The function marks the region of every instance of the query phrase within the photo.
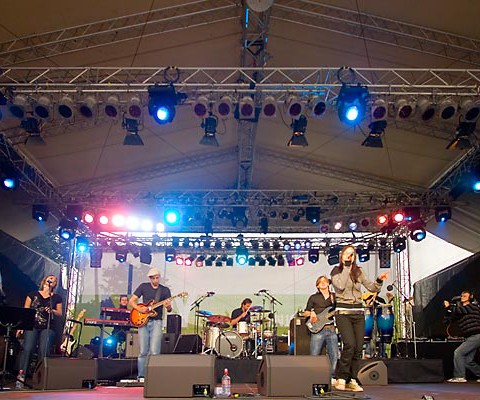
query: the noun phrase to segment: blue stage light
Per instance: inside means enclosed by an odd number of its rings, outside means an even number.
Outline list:
[[[476,180],[472,185],[472,188],[475,193],[479,193],[480,191],[480,180]]]
[[[176,111],[175,106],[186,98],[186,94],[177,94],[173,85],[156,85],[148,87],[149,99],[148,107],[149,113],[153,117],[157,123],[162,124],[170,123],[174,120]]]
[[[77,237],[76,242],[76,247],[77,251],[82,253],[87,251],[89,248],[89,242],[87,238],[83,237]]]
[[[170,111],[168,107],[162,106],[163,107],[159,107],[156,112],[156,116],[159,121],[165,122],[169,119],[170,113]]]
[[[166,224],[171,226],[176,225],[180,222],[180,213],[176,210],[167,210],[166,212],[165,210],[164,219]]]
[[[363,119],[365,115],[367,102],[369,95],[367,86],[355,86],[344,84],[341,89],[337,101],[337,106],[338,116],[341,122],[351,125],[356,125]]]
[[[3,179],[2,183],[4,188],[8,190],[13,190],[17,187],[18,183],[18,182],[15,178],[9,177],[7,177]]]
[[[351,106],[347,108],[346,113],[346,117],[348,120],[353,122],[354,121],[357,119],[359,114],[359,110],[357,106]]]
[[[248,250],[246,247],[242,246],[236,248],[236,260],[237,264],[242,265],[242,266],[246,264],[248,260]]]

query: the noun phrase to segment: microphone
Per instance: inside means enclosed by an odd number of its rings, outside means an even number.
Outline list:
[[[268,291],[267,289],[262,289],[258,291],[260,293],[264,293]]]
[[[50,284],[54,281],[50,278],[49,278],[45,281]]]
[[[207,297],[211,297],[216,294],[215,293],[215,292],[210,291],[208,292],[207,293]]]

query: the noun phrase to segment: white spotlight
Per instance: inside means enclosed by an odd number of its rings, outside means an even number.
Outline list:
[[[52,115],[51,116],[52,104],[51,99],[47,96],[42,96],[38,98],[38,99],[35,103],[33,109],[34,114],[41,119],[46,120],[50,119]]]
[[[95,98],[91,96],[87,96],[84,100],[80,105],[79,107],[79,111],[82,116],[86,118],[91,118],[95,116],[96,114],[96,109],[97,103]]]
[[[253,99],[249,96],[244,96],[240,101],[238,106],[239,116],[240,119],[253,119],[255,116],[255,108]]]
[[[277,108],[276,99],[272,96],[268,95],[270,96],[266,96],[263,102],[262,108],[263,116],[268,118],[272,118],[276,116],[276,112]]]
[[[227,95],[225,95],[220,99],[216,106],[217,115],[221,118],[226,118],[230,116],[233,112],[233,101],[231,97]]]
[[[28,100],[26,96],[21,94],[15,96],[12,102],[9,106],[9,110],[11,115],[16,118],[19,119],[24,119],[25,115],[26,115],[26,111],[28,104]]]
[[[130,100],[128,104],[127,109],[126,116],[131,119],[138,120],[141,118],[142,114],[142,106],[141,99],[137,96],[133,96]]]
[[[327,105],[324,99],[319,97],[315,97],[310,100],[309,105],[311,112],[311,116],[316,118],[320,118],[324,116],[326,112],[327,108]]]
[[[396,100],[395,107],[396,119],[399,120],[405,120],[413,116],[415,112],[415,108],[416,106],[414,103],[403,98]]]
[[[288,116],[293,119],[298,119],[303,113],[304,104],[295,96],[293,96],[293,95],[288,97],[286,103],[285,102],[286,107],[286,111]]]
[[[480,100],[476,100],[474,101],[471,99],[467,99],[462,101],[460,107],[460,111],[464,118],[465,122],[476,122],[480,115]]]
[[[57,108],[58,114],[65,119],[70,119],[74,117],[75,111],[74,106],[74,102],[72,98],[68,96],[63,96],[59,102],[58,101]]]
[[[383,99],[376,99],[373,103],[371,107],[371,122],[386,120],[388,112],[388,107],[387,102]]]
[[[207,97],[203,95],[202,96],[198,96],[193,105],[194,115],[202,119],[206,117],[208,113],[209,109],[209,101]]]
[[[418,111],[419,116],[422,121],[430,121],[434,116],[436,111],[435,106],[431,101],[425,98],[421,98],[417,103]]]
[[[446,121],[450,120],[455,116],[458,106],[456,102],[451,99],[448,98],[443,100],[438,104],[438,116],[440,120]]]
[[[113,119],[117,118],[120,114],[121,112],[120,107],[120,103],[119,99],[117,95],[110,95],[107,100],[104,107],[104,111],[107,116]]]

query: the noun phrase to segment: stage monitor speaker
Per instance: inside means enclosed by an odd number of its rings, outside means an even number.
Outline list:
[[[168,355],[152,355],[147,357],[144,391],[144,397],[168,397],[172,398],[195,397],[206,397],[213,396],[215,388],[214,369],[215,356],[209,355],[166,354]]]
[[[290,324],[289,331],[290,349],[289,353],[295,355],[310,355],[310,337],[308,329],[306,325],[306,318],[302,317],[295,317],[291,319]]]
[[[162,335],[161,354],[172,354],[174,351],[178,336],[176,334],[172,333],[165,333]]]
[[[258,393],[263,396],[276,397],[306,397],[319,395],[323,392],[327,392],[331,390],[330,383],[331,376],[329,359],[325,356],[304,356],[264,355],[257,374],[257,383]]]
[[[80,345],[76,348],[75,353],[75,357],[76,357],[83,360],[88,360],[94,358],[94,354],[93,351],[82,345]]]
[[[139,349],[138,332],[133,330],[130,330],[126,332],[126,349],[125,354],[126,358],[137,358],[139,354]]]
[[[166,333],[173,334],[174,334],[178,337],[181,333],[182,323],[182,319],[181,315],[175,314],[171,314],[167,315],[167,320]]]
[[[43,358],[34,373],[32,384],[35,389],[45,390],[94,388],[96,383],[97,369],[96,359],[85,360],[74,358],[53,357],[51,358]]]
[[[362,385],[366,386],[373,385],[388,385],[388,376],[387,367],[383,361],[371,361],[373,362],[368,362],[361,367],[358,374],[358,379]]]
[[[187,354],[185,353],[196,354],[201,353],[202,349],[202,340],[200,336],[193,334],[187,335],[180,335],[176,343],[174,350],[174,354]]]

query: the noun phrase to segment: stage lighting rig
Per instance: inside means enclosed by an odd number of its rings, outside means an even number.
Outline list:
[[[199,143],[203,145],[214,146],[218,147],[219,144],[216,138],[216,130],[218,122],[218,118],[210,112],[208,117],[203,120],[201,126],[204,130],[204,135]]]
[[[139,130],[142,126],[140,120],[135,118],[129,118],[125,115],[122,121],[122,128],[126,130],[127,132],[122,145],[144,145],[143,141],[138,133]]]
[[[384,132],[387,125],[387,120],[379,120],[373,122],[369,124],[370,133],[361,144],[363,146],[377,148],[383,148],[382,136]]]
[[[292,120],[290,127],[292,128],[293,132],[291,139],[288,141],[287,146],[290,147],[304,147],[309,146],[305,136],[306,128],[308,123],[307,119],[303,114],[297,119]]]
[[[148,105],[149,114],[152,115],[156,122],[163,125],[164,124],[170,123],[174,120],[176,112],[176,105],[183,103],[187,97],[186,94],[180,93],[176,93],[175,86],[171,85],[155,85],[148,87],[149,100]]]
[[[354,85],[343,84],[337,99],[337,108],[338,116],[341,122],[351,125],[356,125],[364,118],[366,110],[366,105],[369,95],[367,87],[359,85],[353,86]]]
[[[49,214],[49,210],[48,205],[42,204],[34,204],[32,207],[32,218],[37,221],[41,222],[45,222],[48,220]]]

